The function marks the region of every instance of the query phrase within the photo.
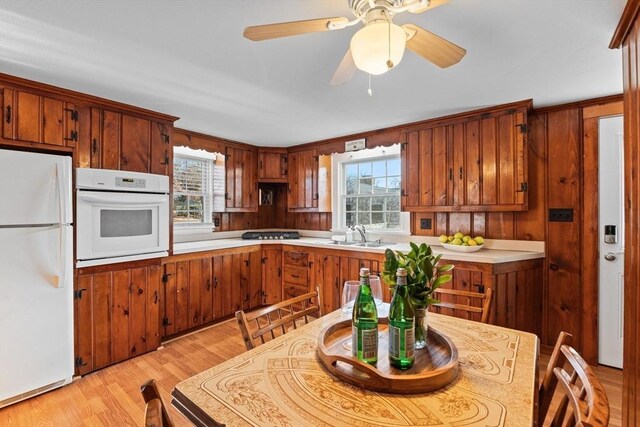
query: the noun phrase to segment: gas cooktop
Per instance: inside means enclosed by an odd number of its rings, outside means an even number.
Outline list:
[[[249,240],[275,240],[296,239],[300,239],[299,232],[295,231],[273,232],[271,231],[254,231],[250,232],[246,232],[242,235],[242,239]]]

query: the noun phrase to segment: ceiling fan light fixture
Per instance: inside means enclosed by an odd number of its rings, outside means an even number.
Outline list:
[[[354,62],[357,68],[372,75],[379,75],[398,65],[402,58],[406,44],[406,34],[403,28],[392,23],[386,22],[376,22],[369,24],[358,31],[351,39],[350,47]]]

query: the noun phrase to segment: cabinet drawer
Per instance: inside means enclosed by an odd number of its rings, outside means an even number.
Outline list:
[[[304,252],[288,251],[284,251],[284,264],[287,265],[306,267],[308,266],[308,254]]]
[[[285,282],[302,286],[306,288],[308,287],[308,270],[305,268],[299,268],[288,266],[286,266],[284,270],[284,280]]]
[[[303,295],[309,292],[308,288],[305,286],[300,286],[292,284],[285,283],[283,287],[283,300],[285,300],[299,296]]]

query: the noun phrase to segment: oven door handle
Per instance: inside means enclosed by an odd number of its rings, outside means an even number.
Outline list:
[[[121,205],[136,206],[152,204],[163,204],[168,202],[168,197],[165,195],[154,195],[133,193],[129,195],[136,197],[128,200],[122,200],[122,195],[108,197],[83,194],[79,192],[78,197],[81,201],[100,203],[107,203],[111,205]]]

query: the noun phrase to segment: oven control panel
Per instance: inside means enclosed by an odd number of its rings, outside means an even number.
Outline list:
[[[139,178],[130,178],[116,177],[115,186],[119,188],[135,188],[142,189],[146,188],[146,180]]]

